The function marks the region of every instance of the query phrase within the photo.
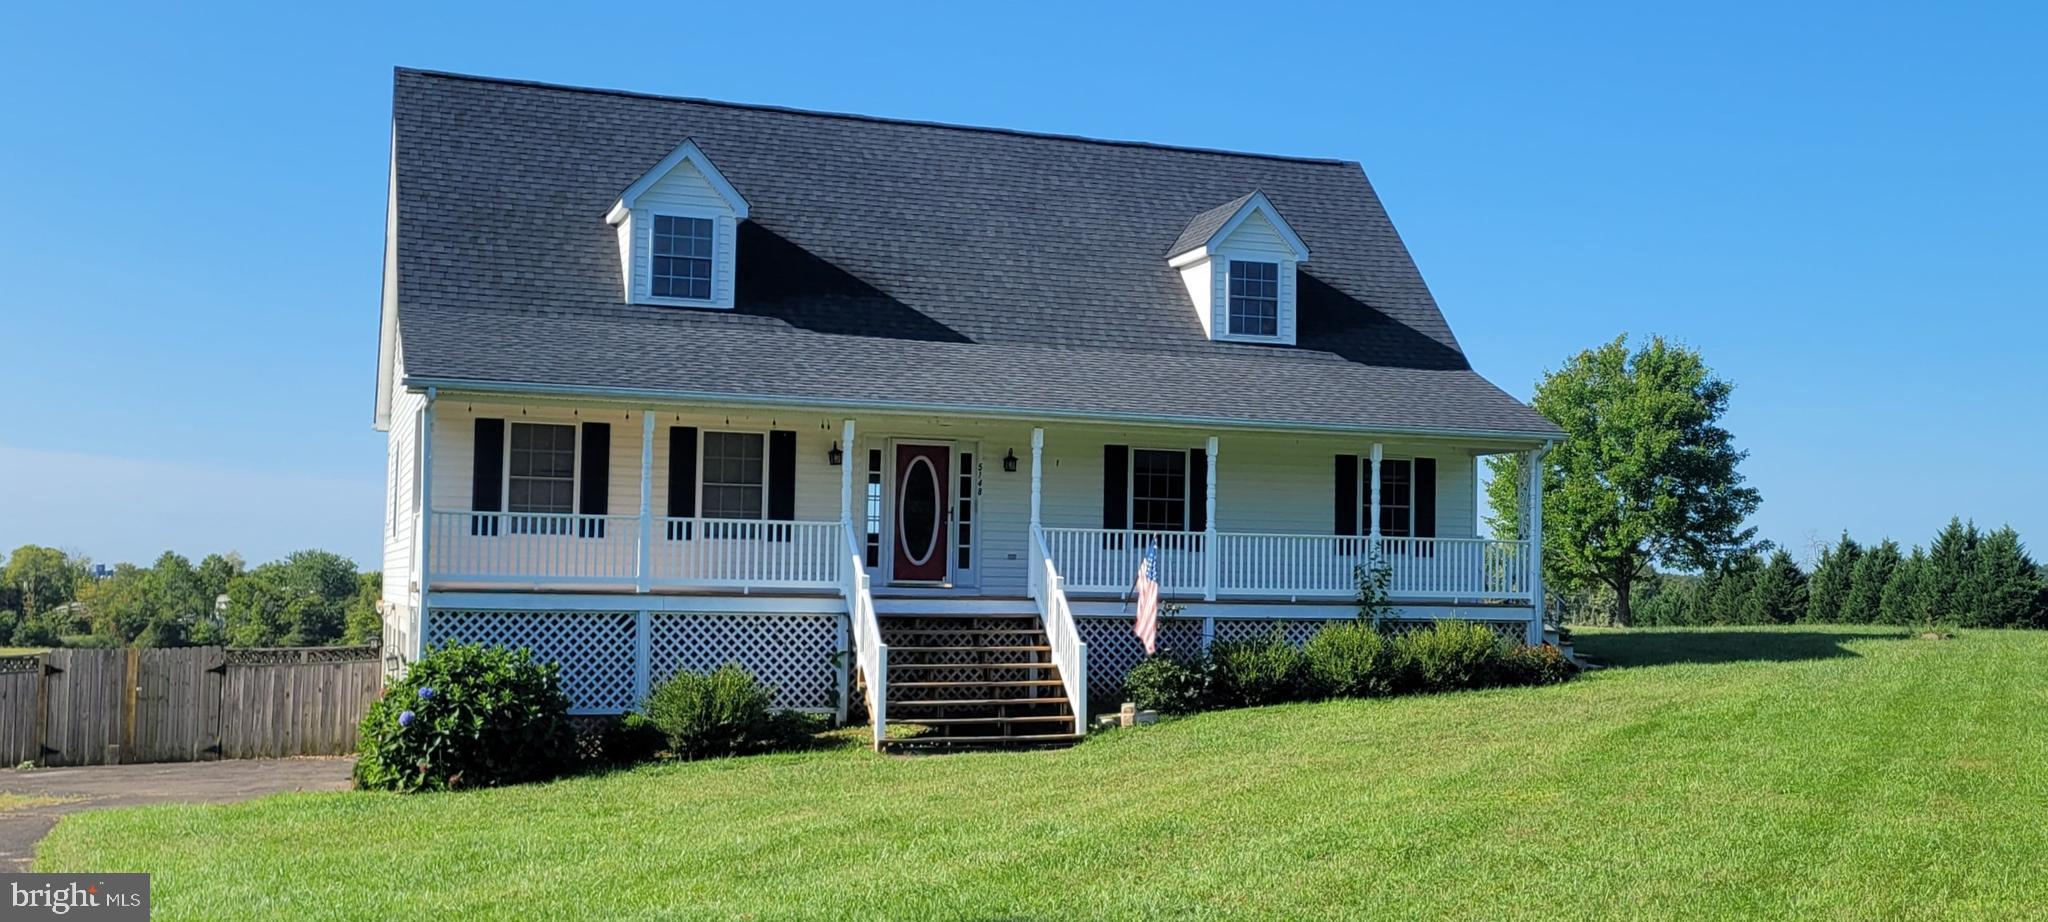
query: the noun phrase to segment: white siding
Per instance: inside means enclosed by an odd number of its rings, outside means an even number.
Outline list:
[[[1219,435],[1217,530],[1330,535],[1333,523],[1333,457],[1339,453],[1359,455],[1363,467],[1372,438],[1155,428],[1141,429],[1055,423],[1046,425],[1043,519],[1051,527],[1099,527],[1102,523],[1102,465],[1104,444],[1183,450],[1204,447],[1208,435]],[[868,448],[881,449],[887,471],[892,440],[949,441],[975,457],[980,474],[974,526],[974,568],[959,581],[986,595],[1020,596],[1025,593],[1031,472],[1030,423],[1020,421],[858,415],[856,444],[843,448],[854,478],[855,527],[863,527]],[[480,416],[543,422],[605,421],[613,425],[608,509],[613,514],[637,514],[639,498],[641,410],[474,403],[443,398],[436,408],[434,504],[440,510],[470,509],[473,420]],[[796,519],[831,522],[840,519],[840,469],[829,465],[828,451],[840,434],[843,416],[815,413],[664,410],[657,413],[650,490],[652,511],[659,517],[667,510],[670,426],[692,426],[702,430],[752,431],[787,430],[796,432]],[[1436,458],[1438,536],[1476,536],[1474,457],[1470,449],[1449,441],[1384,440],[1386,458]],[[1016,473],[1003,472],[1000,459],[1011,451],[1020,459]]]
[[[1180,274],[1193,302],[1203,329],[1211,332],[1212,338],[1216,329],[1212,306],[1217,303],[1216,281],[1213,277],[1211,260],[1204,259],[1180,268]]]
[[[393,407],[387,434],[387,487],[384,499],[384,549],[382,569],[382,597],[384,633],[388,645],[405,636],[411,623],[412,569],[418,520],[415,514],[419,419],[424,403],[423,395],[407,392],[397,385],[404,377],[402,353],[394,357]]]

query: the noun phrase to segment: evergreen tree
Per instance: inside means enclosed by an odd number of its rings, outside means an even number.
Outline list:
[[[1792,623],[1804,615],[1808,606],[1808,593],[1807,577],[1787,551],[1778,548],[1770,557],[1767,563],[1757,574],[1748,603],[1748,610],[1754,623]]]
[[[1966,622],[1991,627],[2025,627],[2041,625],[2041,604],[2044,588],[2041,569],[2026,553],[2018,534],[2008,525],[1985,535],[1977,548],[1977,579],[1982,592],[1976,619]]]
[[[1758,564],[1756,557],[1746,556],[1731,561],[1722,570],[1714,596],[1709,605],[1708,624],[1734,624],[1751,623],[1747,620],[1751,615],[1748,606]]]
[[[1835,547],[1823,550],[1809,581],[1809,593],[1805,620],[1818,623],[1831,623],[1845,620],[1845,613],[1850,600],[1854,570],[1863,555],[1862,548],[1845,531]]]
[[[1954,517],[1936,537],[1928,550],[1926,570],[1922,573],[1919,592],[1926,609],[1922,620],[1930,624],[1935,622],[1956,624],[1975,623],[1982,606],[1982,591],[1977,570],[1977,547],[1983,537],[1972,521],[1966,526],[1962,520]]]
[[[1926,554],[1916,545],[1910,554],[1895,565],[1881,595],[1879,622],[1893,625],[1915,625],[1923,623],[1927,618],[1925,608],[1925,594],[1922,588],[1924,572],[1928,569]]]
[[[1885,589],[1902,560],[1901,547],[1894,541],[1887,538],[1867,548],[1854,566],[1851,574],[1850,587],[1838,620],[1849,623],[1886,623],[1882,613],[1882,602]]]

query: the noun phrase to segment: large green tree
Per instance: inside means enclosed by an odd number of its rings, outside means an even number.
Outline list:
[[[1823,549],[1810,578],[1806,620],[1811,622],[1826,623],[1856,620],[1849,612],[1849,607],[1855,568],[1863,557],[1863,548],[1844,531],[1835,547]]]
[[[1738,465],[1747,454],[1734,448],[1732,435],[1719,424],[1734,386],[1713,374],[1698,352],[1654,337],[1632,351],[1625,335],[1572,357],[1562,369],[1547,374],[1537,387],[1533,407],[1564,430],[1567,436],[1547,455],[1543,473],[1544,557],[1546,581],[1561,590],[1598,583],[1614,591],[1616,622],[1630,624],[1632,587],[1656,566],[1699,571],[1756,550],[1755,529],[1744,524],[1761,501],[1757,490],[1745,486]],[[1503,455],[1489,459],[1491,522],[1497,532],[1518,533],[1523,477],[1519,456]]]
[[[1894,573],[1904,560],[1899,543],[1888,538],[1868,547],[1852,568],[1849,591],[1839,621],[1851,623],[1878,623],[1884,620],[1882,613],[1884,592]]]
[[[2017,533],[2009,525],[1986,534],[1978,546],[1977,573],[1982,586],[1979,612],[1975,623],[1998,627],[2048,626],[2044,619],[2048,614],[2048,601],[2039,565],[2028,556]]]

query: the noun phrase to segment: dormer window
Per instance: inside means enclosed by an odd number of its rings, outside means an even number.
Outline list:
[[[653,236],[652,294],[657,297],[708,301],[712,297],[714,223],[708,218],[656,215]]]
[[[1271,262],[1230,260],[1228,330],[1231,335],[1254,337],[1277,337],[1279,329],[1279,264]]]
[[[730,308],[735,305],[737,224],[749,216],[748,203],[694,143],[688,140],[628,187],[606,216],[618,234],[623,296],[628,303],[698,308]]]
[[[1283,345],[1296,343],[1296,276],[1298,264],[1308,261],[1309,251],[1266,196],[1255,191],[1194,216],[1168,251],[1168,265],[1179,271],[1204,332],[1212,339]]]

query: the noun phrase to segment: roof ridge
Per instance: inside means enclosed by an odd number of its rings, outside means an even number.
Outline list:
[[[393,73],[557,91],[695,104],[745,110],[848,120],[882,124],[971,132],[1109,146],[1147,149],[1321,165],[1358,166],[1357,160],[1277,154],[1142,141],[1098,138],[1081,135],[933,121],[740,102],[609,88],[594,87],[398,66]]]

